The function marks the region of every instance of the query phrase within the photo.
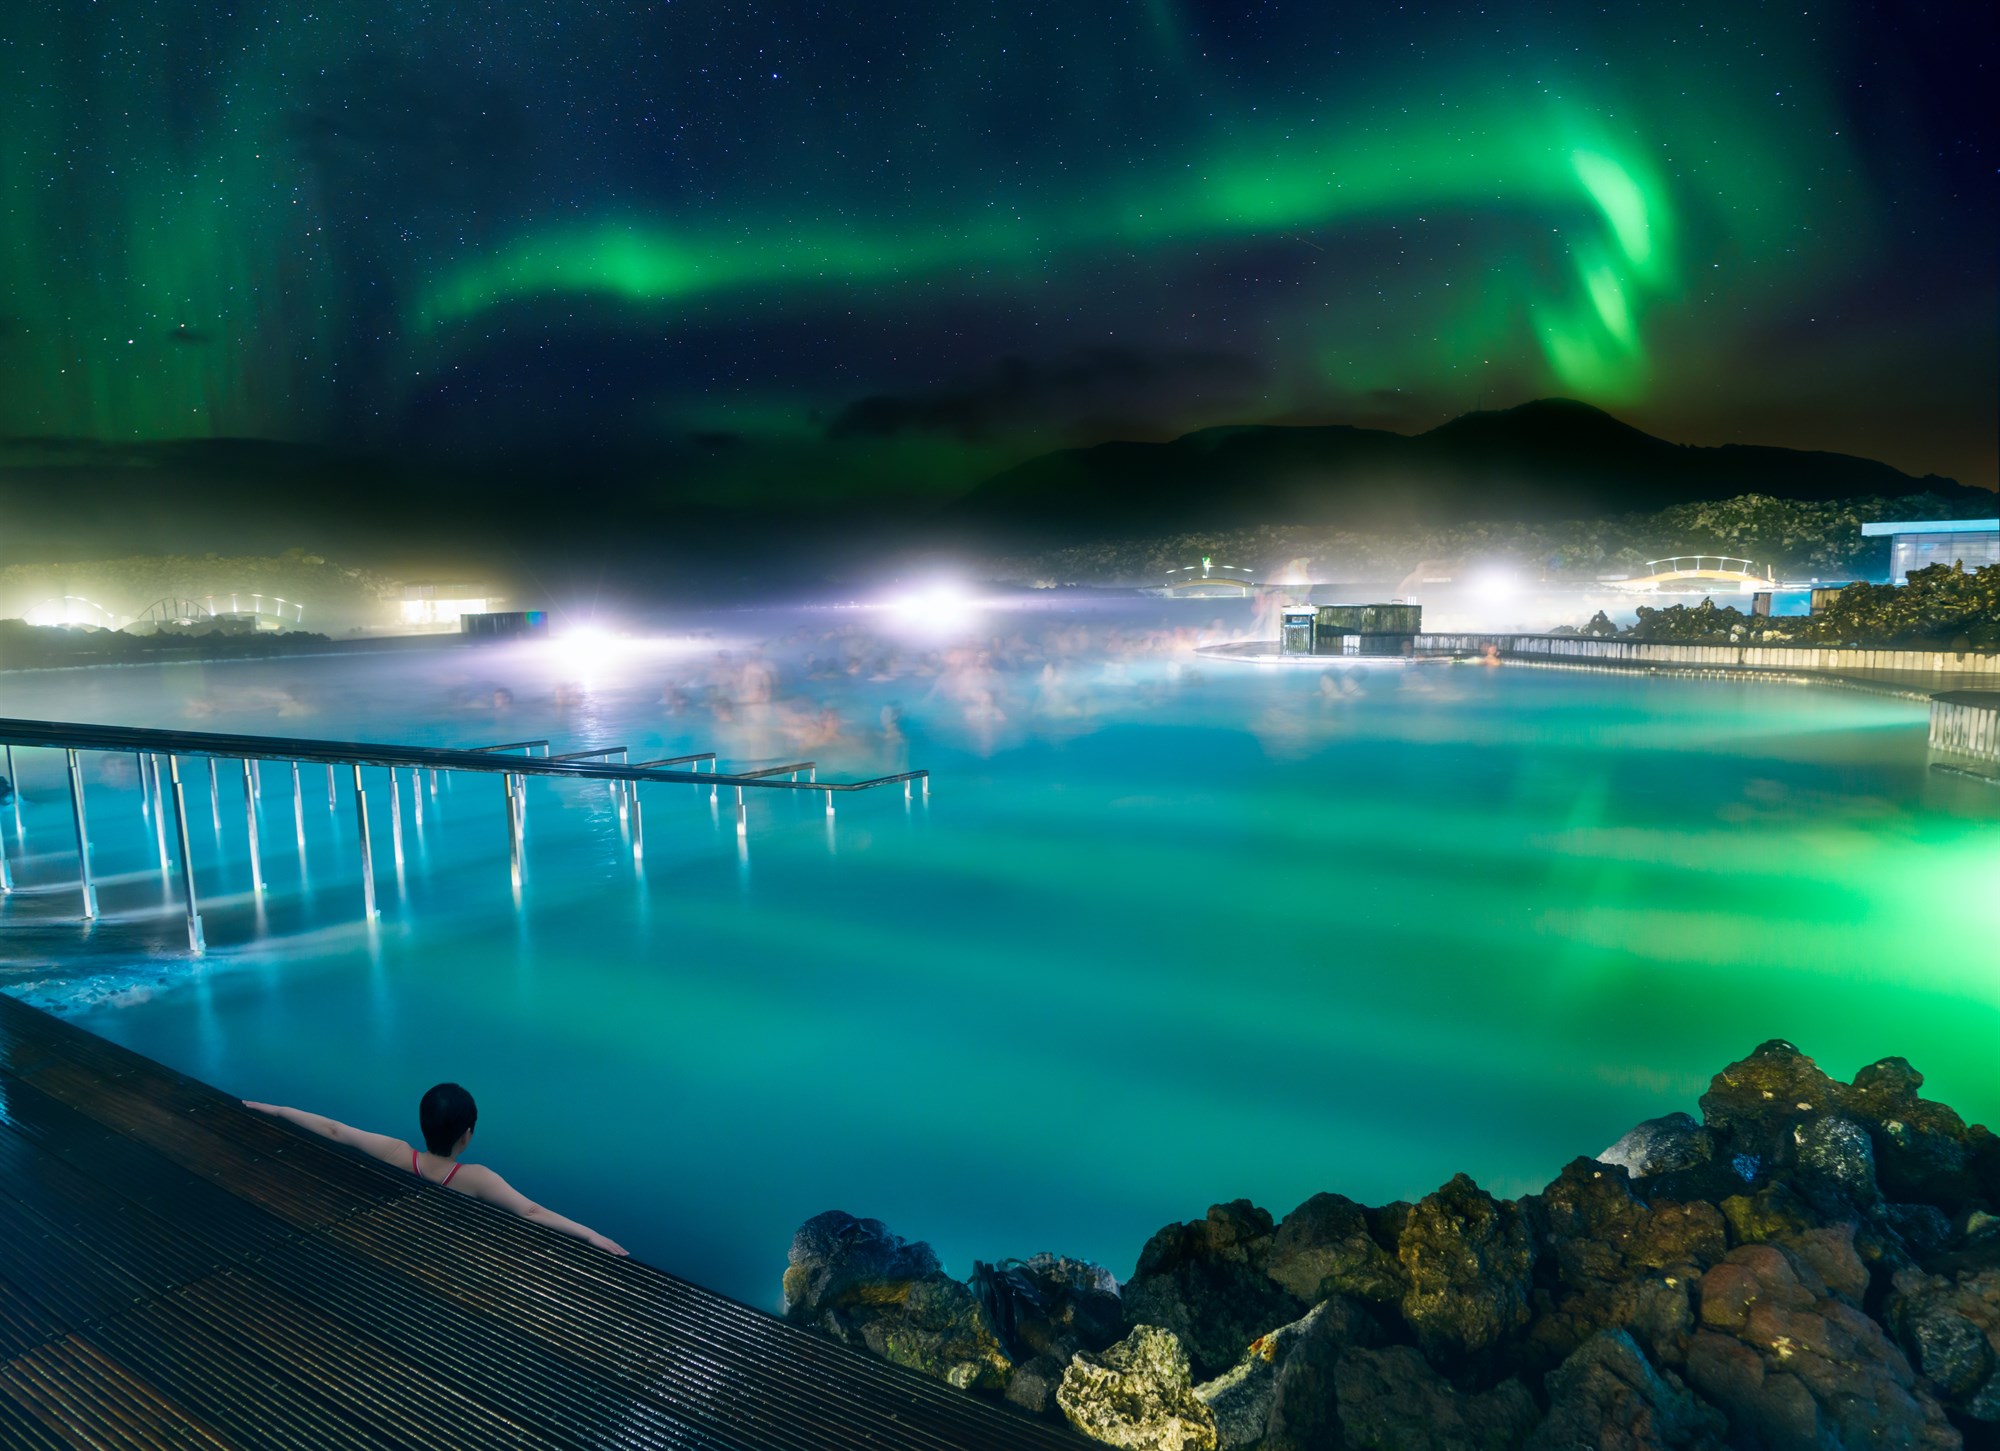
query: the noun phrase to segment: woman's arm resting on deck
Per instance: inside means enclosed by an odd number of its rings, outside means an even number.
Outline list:
[[[465,1165],[458,1185],[471,1196],[533,1221],[581,1239],[597,1248],[624,1257],[628,1252],[611,1240],[589,1228],[541,1206],[515,1190],[496,1173],[482,1166]]]
[[[326,1117],[294,1108],[244,1100],[244,1106],[285,1120],[335,1142],[351,1146],[397,1167],[409,1167],[413,1151],[406,1141],[357,1129]]]

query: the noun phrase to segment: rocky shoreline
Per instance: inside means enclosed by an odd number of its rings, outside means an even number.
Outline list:
[[[783,1285],[787,1318],[876,1355],[1071,1425],[1105,1445],[1166,1451],[1480,1451],[1740,1447],[1787,1451],[2000,1445],[2000,1138],[1917,1094],[1923,1078],[1902,1058],[1882,1059],[1841,1084],[1789,1043],[1771,1041],[1715,1076],[1695,1118],[1683,1113],[1645,1122],[1593,1158],[1577,1158],[1540,1194],[1499,1201],[1462,1175],[1419,1201],[1372,1208],[1324,1192],[1280,1219],[1242,1199],[1154,1234],[1125,1285],[1101,1267],[1053,1255],[975,1266],[969,1283],[946,1276],[930,1247],[838,1210],[814,1217],[796,1233]]]

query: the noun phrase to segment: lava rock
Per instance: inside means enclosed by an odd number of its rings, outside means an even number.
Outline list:
[[[1020,1360],[1046,1354],[1065,1361],[1079,1349],[1098,1351],[1118,1339],[1122,1332],[1123,1308],[1115,1278],[1106,1269],[1088,1262],[1040,1253],[1026,1261],[1008,1260],[993,1266],[975,1261],[970,1285],[1011,1354]]]
[[[1706,1127],[1725,1141],[1731,1153],[1775,1161],[1798,1120],[1839,1107],[1842,1087],[1789,1042],[1774,1039],[1759,1046],[1750,1056],[1718,1072],[1699,1102]]]
[[[1834,1292],[1859,1305],[1866,1297],[1871,1277],[1856,1244],[1856,1221],[1849,1219],[1830,1224],[1820,1224],[1807,1204],[1780,1184],[1773,1184],[1753,1196],[1734,1196],[1722,1202],[1721,1210],[1729,1224],[1733,1239],[1740,1244],[1771,1244],[1783,1247],[1812,1269]]]
[[[1068,1365],[1068,1359],[1049,1355],[1038,1355],[1015,1364],[1004,1394],[1006,1400],[1037,1415],[1059,1417],[1056,1393]]]
[[[1677,1171],[1690,1170],[1712,1162],[1715,1150],[1714,1136],[1686,1112],[1677,1112],[1642,1122],[1596,1156],[1599,1161],[1621,1167],[1635,1180]]]
[[[1352,1346],[1339,1357],[1335,1370],[1338,1417],[1345,1445],[1355,1451],[1515,1451],[1540,1420],[1533,1397],[1518,1380],[1509,1379],[1483,1393],[1467,1395],[1455,1390],[1412,1347],[1393,1346],[1379,1350]]]
[[[1337,1337],[1316,1335],[1323,1320],[1338,1329],[1339,1338],[1345,1338],[1354,1321],[1349,1301],[1325,1301],[1299,1320],[1260,1335],[1237,1364],[1218,1377],[1195,1387],[1195,1395],[1209,1407],[1215,1421],[1219,1451],[1258,1445],[1264,1440],[1277,1400],[1279,1382],[1294,1353],[1304,1344],[1316,1340],[1323,1345]]]
[[[1350,1346],[1373,1347],[1382,1337],[1374,1318],[1356,1301],[1336,1297],[1317,1306],[1279,1369],[1261,1451],[1330,1451],[1341,1442],[1335,1374],[1340,1355]]]
[[[1066,1419],[1081,1432],[1107,1445],[1143,1451],[1213,1451],[1217,1444],[1215,1422],[1207,1406],[1194,1395],[1188,1356],[1172,1331],[1141,1324],[1122,1340],[1101,1352],[1076,1354],[1056,1390],[1056,1401]]]
[[[1526,1328],[1530,1320],[1529,1297],[1534,1251],[1525,1217],[1519,1204],[1497,1200],[1462,1173],[1415,1205],[1398,1241],[1398,1257],[1407,1281],[1400,1311],[1428,1357],[1441,1364],[1483,1355]]]
[[[1289,1294],[1306,1303],[1316,1303],[1338,1294],[1376,1303],[1399,1300],[1405,1288],[1400,1267],[1394,1255],[1373,1237],[1366,1208],[1339,1194],[1320,1193],[1305,1201],[1277,1226],[1267,1264],[1267,1274]]]
[[[1897,1274],[1882,1316],[1913,1363],[1945,1403],[1975,1420],[2000,1422],[2000,1270],[1961,1276],[1956,1282],[1912,1270]]]
[[[1864,1208],[1880,1201],[1873,1144],[1867,1132],[1853,1120],[1841,1114],[1825,1114],[1793,1126],[1793,1156],[1801,1175],[1811,1187],[1823,1189]]]
[[[1832,1294],[1810,1267],[1776,1244],[1741,1245],[1703,1276],[1700,1291],[1700,1326],[1689,1347],[1685,1377],[1698,1393],[1723,1409],[1729,1418],[1731,1443],[1789,1451],[1827,1451],[1831,1448],[1891,1446],[1953,1451],[1962,1444],[1939,1403],[1879,1326],[1850,1303]]]
[[[1958,1214],[1978,1200],[1994,1201],[2000,1194],[2000,1144],[1984,1127],[1970,1127],[1948,1106],[1919,1098],[1923,1075],[1901,1057],[1891,1056],[1858,1071],[1848,1098],[1848,1111],[1868,1127],[1874,1145],[1878,1177],[1885,1195],[1898,1201],[1933,1204],[1948,1214]]]
[[[1692,1394],[1678,1377],[1651,1364],[1630,1335],[1616,1330],[1597,1332],[1546,1378],[1550,1401],[1548,1415],[1526,1442],[1529,1451],[1720,1451],[1727,1418]]]
[[[1309,1305],[1287,1291],[1267,1274],[1275,1234],[1271,1215],[1244,1199],[1212,1207],[1204,1220],[1167,1226],[1155,1234],[1142,1251],[1134,1276],[1123,1286],[1121,1294],[1125,1326],[1154,1325],[1172,1331],[1186,1351],[1196,1376],[1206,1381],[1236,1363],[1250,1343],[1268,1328],[1298,1319]]]
[[[784,1312],[790,1318],[807,1322],[827,1309],[838,1309],[879,1294],[880,1288],[922,1280],[941,1273],[939,1260],[927,1242],[910,1242],[890,1232],[881,1220],[858,1218],[841,1211],[827,1211],[805,1222],[794,1235],[783,1283]]]
[[[1539,1195],[1522,1201],[1542,1250],[1537,1274],[1542,1288],[1530,1337],[1533,1363],[1548,1367],[1559,1363],[1600,1330],[1631,1330],[1656,1358],[1678,1364],[1694,1325],[1692,1291],[1704,1270],[1722,1259],[1728,1248],[1725,1221],[1716,1207],[1702,1202],[1649,1204],[1637,1198],[1625,1170],[1601,1161],[1578,1158]]]
[[[809,1220],[795,1235],[784,1283],[784,1308],[787,1318],[896,1363],[942,1379],[962,1389],[1001,1391],[1013,1367],[980,1303],[968,1287],[944,1275],[930,1246],[893,1235],[883,1222],[831,1211]]]

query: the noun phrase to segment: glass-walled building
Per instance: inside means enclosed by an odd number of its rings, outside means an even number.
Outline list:
[[[1969,571],[2000,562],[2000,519],[1962,520],[1904,521],[1863,524],[1862,532],[1865,537],[1888,537],[1891,541],[1890,583],[1904,584],[1910,572],[1936,564],[1958,565]]]

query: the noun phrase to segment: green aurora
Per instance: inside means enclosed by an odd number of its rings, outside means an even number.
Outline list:
[[[1237,382],[1000,409],[985,432],[902,453],[944,474],[1057,443],[1238,421],[1430,422],[1464,408],[1564,392],[1692,442],[1741,436],[1842,448],[1990,482],[1993,358],[1972,319],[1993,296],[1992,268],[1913,123],[1894,136],[1849,94],[1872,37],[1859,9],[1777,15],[1721,5],[1623,16],[1501,9],[1483,20],[1290,16],[1254,32],[1173,0],[1067,19],[954,10],[923,28],[896,14],[749,19],[714,0],[569,16],[528,4],[277,5],[254,16],[117,0],[84,14],[31,8],[2,20],[14,106],[0,171],[0,435],[136,440],[237,435],[419,447],[474,438],[667,441],[701,432],[779,446],[794,469],[856,400],[978,387],[998,359],[1055,360],[1110,343],[1160,357],[1240,355]]]

